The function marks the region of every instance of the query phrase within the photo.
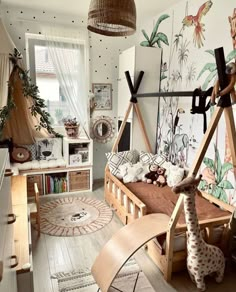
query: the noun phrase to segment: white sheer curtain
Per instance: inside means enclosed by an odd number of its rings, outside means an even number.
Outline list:
[[[88,81],[87,83],[88,75],[86,64],[86,41],[79,39],[80,35],[72,30],[59,28],[55,29],[55,28],[46,27],[43,31],[49,54],[53,64],[58,81],[64,97],[69,105],[70,111],[73,115],[71,118],[77,117],[76,118],[84,130],[86,135],[89,136],[88,121]]]

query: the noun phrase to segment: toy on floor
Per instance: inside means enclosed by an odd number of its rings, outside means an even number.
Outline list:
[[[204,277],[213,273],[217,273],[216,274],[215,278],[218,283],[222,281],[224,275],[225,261],[223,253],[218,247],[211,245],[207,244],[203,239],[201,235],[200,228],[196,212],[195,203],[195,194],[199,183],[201,179],[201,175],[199,178],[192,177],[188,177],[172,188],[173,192],[177,194],[182,192],[184,195],[184,206],[188,237],[187,238],[187,268],[192,281],[196,283],[197,288],[201,290],[201,291],[205,291],[206,288],[204,280]]]
[[[234,62],[230,62],[226,67],[226,72],[228,79],[229,83],[227,86],[227,87],[220,91],[219,89],[220,85],[219,84],[219,80],[217,80],[217,81],[212,92],[211,99],[211,105],[217,104],[215,102],[215,100],[218,95],[223,96],[227,94],[228,93],[230,93],[232,102],[232,104],[236,104],[236,94],[234,86],[235,86],[236,80],[236,63]]]

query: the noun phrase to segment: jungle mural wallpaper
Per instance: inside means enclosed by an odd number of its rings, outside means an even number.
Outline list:
[[[215,49],[223,46],[226,63],[235,62],[236,56],[236,47],[235,43],[236,33],[236,9],[234,0],[228,0],[223,9],[221,1],[213,1],[192,0],[183,1],[169,9],[154,19],[148,21],[141,32],[140,45],[144,46],[159,47],[163,49],[161,72],[161,92],[192,91],[200,87],[204,91],[215,85],[217,78],[217,72],[214,53]],[[159,111],[156,147],[156,151],[165,155],[168,160],[183,167],[190,167],[196,155],[196,151],[201,143],[204,134],[203,121],[203,115],[191,114],[192,102],[192,97],[175,96],[177,97],[161,97]],[[200,170],[203,176],[199,188],[232,205],[236,206],[235,176],[236,172],[232,164],[223,114],[201,166]],[[208,125],[216,106],[210,106],[210,98],[206,99],[206,120]],[[224,136],[225,143],[221,143]],[[234,116],[236,110],[234,105]]]

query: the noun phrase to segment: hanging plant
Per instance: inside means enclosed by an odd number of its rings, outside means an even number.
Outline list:
[[[7,105],[0,109],[0,139],[2,136],[2,132],[5,124],[10,115],[11,110],[16,107],[15,106],[12,96],[12,88],[8,82],[8,92]]]
[[[32,106],[28,108],[30,109],[31,115],[35,117],[38,115],[40,116],[39,123],[38,125],[35,125],[36,130],[39,131],[44,127],[48,132],[56,137],[62,137],[61,135],[54,131],[53,127],[52,127],[50,119],[51,119],[50,114],[45,110],[46,106],[43,99],[39,97],[39,91],[37,86],[31,83],[31,78],[27,75],[30,73],[26,70],[23,70],[18,64],[19,59],[22,59],[21,55],[15,47],[14,53],[10,55],[9,59],[14,65],[12,73],[17,72],[18,75],[22,83],[23,94],[26,98],[31,97],[33,102]],[[13,99],[14,81],[12,82],[8,82],[8,98],[7,105],[3,107],[0,111],[0,137],[2,136],[2,132],[5,124],[10,115],[12,109],[16,107]]]

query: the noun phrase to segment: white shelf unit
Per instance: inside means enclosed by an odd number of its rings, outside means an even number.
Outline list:
[[[37,182],[39,190],[40,195],[56,194],[61,193],[75,193],[88,191],[92,191],[93,179],[93,140],[88,139],[84,138],[80,139],[75,139],[64,137],[63,140],[63,155],[66,162],[66,166],[62,167],[47,169],[41,169],[25,171],[21,171],[21,174],[27,175],[27,190],[28,194],[32,194],[34,191],[34,183]],[[71,158],[76,156],[77,154],[80,159],[72,163]]]
[[[67,166],[91,166],[93,161],[93,140],[84,138],[78,139],[73,139],[65,137],[63,139],[63,155],[66,162]]]
[[[51,169],[47,169],[33,170],[21,172],[21,174],[27,175],[27,192],[30,196],[34,191],[34,182],[37,182],[39,190],[39,195],[45,195],[54,194],[79,192],[86,191],[92,191],[93,177],[92,166],[79,166],[75,167],[63,167]],[[66,186],[62,190],[60,184],[56,182],[57,178],[61,178],[63,176],[65,185]],[[50,181],[50,185],[49,187],[48,178],[53,177]]]

